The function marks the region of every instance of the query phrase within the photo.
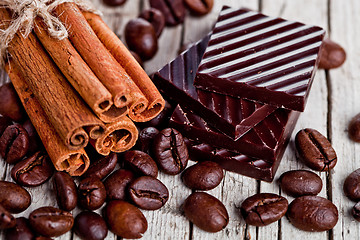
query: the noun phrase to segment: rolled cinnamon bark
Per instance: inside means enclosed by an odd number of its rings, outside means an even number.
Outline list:
[[[18,32],[14,37],[8,47],[8,51],[12,58],[11,63],[15,65],[23,75],[32,91],[45,113],[51,124],[55,129],[66,146],[72,149],[81,149],[87,145],[89,138],[88,134],[83,128],[87,126],[96,126],[101,129],[100,132],[104,129],[104,124],[92,113],[74,90],[69,84],[52,60],[48,55],[34,34],[30,33],[26,39]],[[6,8],[0,8],[0,16],[1,28],[7,28],[12,18]]]
[[[150,120],[157,116],[164,108],[165,102],[158,90],[146,73],[119,38],[115,34],[98,15],[88,12],[83,12],[83,14],[90,25],[98,37],[105,46],[125,70],[141,91],[145,96],[149,103],[147,109],[139,109],[133,108],[129,110],[129,116],[133,121],[140,122],[145,122]]]
[[[7,64],[5,68],[10,78],[29,117],[42,141],[45,148],[57,171],[65,171],[74,176],[80,176],[86,171],[90,163],[89,159],[84,149],[71,150],[66,146],[53,127],[47,118],[46,114],[35,97],[22,74],[15,66],[15,64]]]

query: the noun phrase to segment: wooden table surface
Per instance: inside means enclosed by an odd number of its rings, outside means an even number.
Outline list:
[[[358,58],[360,54],[360,46],[358,38],[360,37],[360,0],[242,0],[215,0],[215,5],[211,13],[203,17],[187,16],[184,24],[172,28],[167,27],[159,39],[159,50],[156,56],[144,66],[149,74],[154,72],[174,58],[182,44],[191,43],[200,39],[208,33],[215,22],[222,5],[228,5],[235,8],[244,7],[260,11],[271,16],[277,16],[323,27],[331,38],[342,45],[347,50],[347,60],[341,68],[329,71],[319,70],[316,75],[306,109],[301,115],[273,183],[262,182],[226,171],[224,181],[216,188],[208,192],[224,202],[230,216],[230,222],[225,229],[217,233],[207,233],[192,225],[184,216],[180,210],[180,206],[191,191],[182,184],[179,176],[171,176],[160,173],[159,179],[169,188],[170,198],[164,207],[156,211],[143,211],[148,221],[148,229],[142,239],[202,239],[206,240],[217,239],[281,239],[286,240],[319,239],[359,239],[360,224],[352,218],[350,211],[354,204],[343,195],[342,187],[345,177],[360,166],[360,145],[349,140],[347,133],[347,126],[350,119],[360,111],[360,62]],[[319,195],[328,198],[339,208],[339,221],[333,230],[327,232],[313,233],[304,232],[293,227],[285,217],[279,221],[264,227],[255,227],[246,225],[239,212],[239,207],[244,199],[256,193],[267,192],[281,194],[291,202],[293,198],[281,192],[277,180],[283,172],[295,169],[308,169],[305,165],[297,160],[295,153],[293,140],[296,132],[303,128],[312,128],[316,129],[329,138],[338,155],[338,164],[330,173],[319,173],[323,181],[323,189]],[[134,18],[144,9],[149,8],[148,0],[128,0],[125,5],[115,8],[105,7],[100,0],[92,0],[104,14],[104,19],[123,40],[124,25],[130,20]],[[57,206],[50,182],[39,187],[29,189],[33,199],[33,203],[26,211],[15,216],[23,216],[27,217],[32,210],[45,205]],[[2,179],[12,181],[9,173],[10,167],[0,160],[0,175]],[[74,233],[67,233],[57,239],[78,239]],[[6,74],[2,72],[0,76],[0,84],[8,80]],[[116,239],[116,236],[109,232],[107,239]],[[73,213],[75,217],[79,210],[75,209]]]

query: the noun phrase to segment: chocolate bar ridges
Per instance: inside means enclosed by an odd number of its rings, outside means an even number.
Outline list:
[[[220,131],[233,139],[238,139],[267,116],[275,111],[276,107],[242,99],[202,90],[197,90],[193,85],[196,72],[202,56],[206,48],[210,36],[206,37],[194,45],[179,56],[169,64],[165,65],[159,72],[154,75],[153,80],[155,84],[161,92],[164,95],[178,103],[182,106],[204,118],[208,123],[216,128]]]
[[[170,122],[170,126],[178,130],[186,137],[195,141],[209,144],[216,147],[223,148],[255,158],[259,158],[272,163],[278,158],[281,153],[282,149],[287,142],[294,128],[300,112],[296,111],[292,111],[280,108],[266,118],[236,141],[229,138],[219,132],[210,126],[203,119],[178,105],[172,115]]]
[[[243,9],[237,10],[228,7],[224,7],[213,30],[208,46],[199,67],[195,81],[196,87],[234,96],[238,96],[294,110],[303,111],[318,64],[318,55],[325,31],[319,27],[267,16],[260,13]]]

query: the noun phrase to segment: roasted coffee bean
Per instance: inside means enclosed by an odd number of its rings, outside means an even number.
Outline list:
[[[12,84],[13,83],[7,83],[1,86],[0,87],[0,114],[8,117],[12,119],[13,121],[20,122],[26,118],[26,114],[23,108],[20,100]]]
[[[160,208],[165,205],[169,197],[169,193],[167,187],[159,180],[153,177],[149,176],[143,176],[136,179],[130,183],[129,188],[129,194],[133,202],[139,207],[146,210],[155,210]]]
[[[171,115],[174,109],[174,107],[167,101],[166,100],[164,108],[156,117],[149,121],[139,125],[146,127],[154,127],[159,129],[163,129],[167,127],[168,126]]]
[[[84,178],[89,177],[96,177],[100,179],[104,178],[108,175],[115,169],[117,161],[118,161],[118,157],[116,153],[111,153],[111,154],[98,160],[95,162],[91,163],[88,169],[83,176]]]
[[[165,26],[165,18],[162,12],[157,9],[153,8],[149,8],[151,9],[145,10],[141,13],[139,17],[144,19],[151,23],[153,26],[157,37],[161,37],[160,36]]]
[[[30,120],[28,118],[23,124],[24,129],[26,130],[29,136],[29,145],[28,154],[32,154],[38,151],[42,148],[42,144],[40,138],[37,133],[36,130]]]
[[[214,0],[185,0],[185,2],[191,12],[196,15],[204,15],[208,13],[212,10],[214,2]]]
[[[134,148],[143,152],[150,154],[151,147],[154,139],[159,132],[156,128],[152,127],[148,127],[143,129],[139,132],[138,140]]]
[[[327,69],[331,69],[339,67],[345,62],[346,58],[346,53],[345,51],[340,45],[329,39],[328,39],[323,40],[320,56],[319,68]]]
[[[290,204],[287,212],[287,216],[290,222],[296,227],[302,230],[307,231],[315,232],[326,231],[332,229],[336,224],[338,220],[338,211],[336,206],[332,202],[327,199],[317,196],[303,196],[297,198],[292,202]]]
[[[217,232],[221,230],[226,227],[229,221],[228,213],[224,205],[216,198],[204,192],[195,192],[190,195],[185,201],[183,207],[185,215],[188,219],[198,227],[203,230],[209,232]]]
[[[353,117],[349,124],[348,130],[349,138],[356,142],[360,142],[360,113]]]
[[[54,172],[53,165],[49,157],[46,153],[41,152],[37,152],[30,157],[29,157],[19,162],[12,168],[11,172],[11,176],[15,182],[16,182],[20,185],[25,186],[38,186],[50,179]]]
[[[259,193],[261,194],[256,194],[244,200],[244,201],[241,205],[241,212],[244,219],[247,224],[257,226],[264,226],[272,223],[279,220],[280,218],[284,216],[288,208],[288,201],[283,197],[276,194],[268,193]]]
[[[33,230],[39,234],[46,237],[56,237],[61,235],[71,230],[74,222],[74,219],[71,213],[60,209],[48,206],[50,207],[42,207],[37,209],[30,213],[29,218],[30,224]]]
[[[223,177],[223,170],[217,163],[209,161],[205,161],[196,164],[188,168],[183,172],[182,176],[182,180],[185,185],[190,188],[196,190],[209,190],[214,188],[219,185]]]
[[[106,196],[106,192],[104,184],[103,184],[99,178],[95,177],[89,177],[84,179],[79,183],[78,190],[78,194],[79,204],[82,208],[90,210],[94,210],[100,208],[103,204],[105,202]]]
[[[106,238],[108,231],[108,229],[105,220],[98,214],[94,212],[86,211],[79,213],[76,217],[74,223],[74,231],[81,239],[92,240],[102,240]]]
[[[35,234],[32,232],[28,219],[27,219],[23,217],[19,217],[21,218],[16,218],[16,225],[12,228],[6,230],[4,235],[6,240],[32,240],[35,238]]]
[[[281,189],[289,195],[295,197],[306,195],[317,195],[321,191],[322,187],[322,181],[320,177],[316,174],[312,172],[304,170],[292,170],[294,171],[289,171],[282,174],[280,178],[280,183]]]
[[[168,174],[175,175],[182,171],[186,168],[189,156],[187,147],[181,134],[176,130],[172,128],[168,128],[163,130],[155,137],[153,145],[154,151],[155,160],[156,160],[159,166],[164,172]]]
[[[118,6],[122,5],[127,1],[125,0],[103,0],[104,3],[109,6]]]
[[[9,118],[4,116],[0,116],[0,137],[1,137],[3,133],[8,126],[12,125],[12,120]]]
[[[72,177],[66,172],[57,172],[54,174],[53,181],[53,188],[56,195],[56,199],[59,207],[60,208],[66,211],[70,211],[74,209],[76,207],[78,199],[77,196],[77,190],[76,185]]]
[[[134,51],[130,51],[130,52],[135,59],[140,65],[141,66],[143,66],[143,62],[139,55],[135,52]]]
[[[124,201],[118,200],[113,200],[108,203],[105,208],[104,212],[104,216],[110,231],[123,238],[137,239],[142,237],[146,231],[148,226],[147,221],[143,214],[138,208],[131,204]]]
[[[156,178],[158,174],[158,169],[156,164],[154,160],[147,154],[141,151],[135,150],[131,150],[133,151],[127,151],[123,156],[124,165],[129,168],[135,173],[139,175],[151,176]]]
[[[337,162],[337,156],[335,151],[332,147],[331,144],[326,137],[325,137],[316,130],[308,128],[299,131],[296,136],[295,140],[296,148],[299,154],[299,156],[307,166],[315,170],[320,171],[328,171],[333,168],[334,168]]]
[[[12,228],[16,225],[16,221],[13,215],[7,211],[4,207],[0,205],[0,230],[5,229]]]
[[[153,26],[147,21],[141,18],[137,18],[129,21],[125,28],[125,39],[129,49],[135,52],[139,55],[142,60],[148,60],[152,58],[156,53],[158,49],[158,43],[155,31]]]
[[[4,130],[4,131],[0,138],[0,153],[6,162],[13,164],[17,162],[23,158],[26,154],[29,148],[29,138],[28,134],[24,128],[19,124],[14,124],[9,126]]]
[[[27,190],[16,184],[11,182],[4,181],[0,181],[0,203],[5,209],[11,213],[19,213],[23,211],[29,207],[31,203],[31,197]]]
[[[162,12],[165,18],[166,25],[171,26],[177,25],[183,22],[186,14],[185,8],[183,0],[150,0],[150,6],[159,10]]]
[[[359,202],[355,204],[352,210],[352,213],[351,211],[353,218],[354,216],[354,219],[360,222],[360,202]]]
[[[351,173],[345,180],[344,182],[343,189],[346,196],[353,201],[360,201],[360,168]]]
[[[114,172],[104,181],[104,185],[106,189],[106,193],[108,201],[109,200],[126,200],[127,196],[127,188],[130,183],[134,180],[134,175],[131,171],[123,169],[119,169]]]

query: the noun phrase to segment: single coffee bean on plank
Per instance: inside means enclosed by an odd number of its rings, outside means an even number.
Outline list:
[[[0,137],[0,154],[8,164],[14,164],[22,159],[26,154],[29,148],[29,137],[27,131],[19,124],[15,124],[8,126]]]
[[[166,25],[170,26],[174,26],[179,24],[183,22],[186,14],[185,7],[183,0],[150,0],[150,6],[159,10],[162,12],[165,18]]]
[[[78,199],[77,194],[77,188],[75,183],[72,177],[66,172],[57,172],[54,174],[53,181],[53,187],[56,197],[57,202],[59,207],[60,208],[66,211],[70,211],[74,209],[76,207]]]
[[[214,4],[214,0],[184,0],[187,6],[192,13],[196,15],[204,15],[208,13],[212,10]]]
[[[115,171],[104,181],[104,184],[106,191],[107,200],[126,200],[127,198],[127,188],[130,183],[131,182],[135,179],[134,175],[131,171],[124,169],[119,169]]]
[[[339,67],[345,62],[346,58],[346,53],[345,51],[340,45],[329,39],[324,39],[322,45],[320,56],[319,68],[326,69],[331,69]]]
[[[147,154],[141,151],[135,150],[131,150],[126,152],[125,152],[123,156],[123,160],[124,166],[130,169],[131,170],[136,174],[142,176],[151,176],[156,178],[158,174],[158,168],[155,161]]]
[[[108,233],[108,229],[105,220],[98,214],[94,212],[88,211],[83,211],[77,215],[74,221],[74,230],[75,234],[79,236],[81,239],[94,240],[101,240],[105,239]]]
[[[360,201],[360,168],[351,173],[345,180],[343,186],[343,190],[345,194],[350,200],[355,201]]]
[[[31,202],[31,197],[28,191],[22,187],[17,184],[11,182],[5,181],[0,181],[0,204],[7,210],[11,213],[18,213],[22,212],[28,208],[30,206]]]
[[[160,10],[154,8],[150,8],[150,9],[145,10],[138,16],[146,20],[153,25],[157,37],[159,38],[165,26],[165,18],[163,14]]]
[[[101,207],[105,201],[106,199],[106,190],[104,185],[99,178],[95,177],[89,177],[84,179],[79,183],[78,190],[79,207],[90,210],[95,210]]]
[[[91,163],[88,169],[82,177],[84,178],[91,177],[98,177],[99,179],[103,179],[111,173],[115,168],[118,161],[118,156],[116,153],[112,153],[92,163]]]
[[[6,240],[32,240],[35,238],[35,234],[32,230],[28,219],[24,217],[18,217],[20,218],[16,218],[16,225],[12,228],[6,230],[4,234]]]
[[[305,170],[291,170],[293,171],[288,171],[282,174],[279,180],[281,189],[286,193],[293,197],[297,197],[305,195],[317,195],[321,191],[322,187],[322,181],[320,177],[316,174],[312,172]]]
[[[353,117],[349,124],[348,129],[348,134],[351,140],[355,141],[356,142],[360,142],[360,113]]]

